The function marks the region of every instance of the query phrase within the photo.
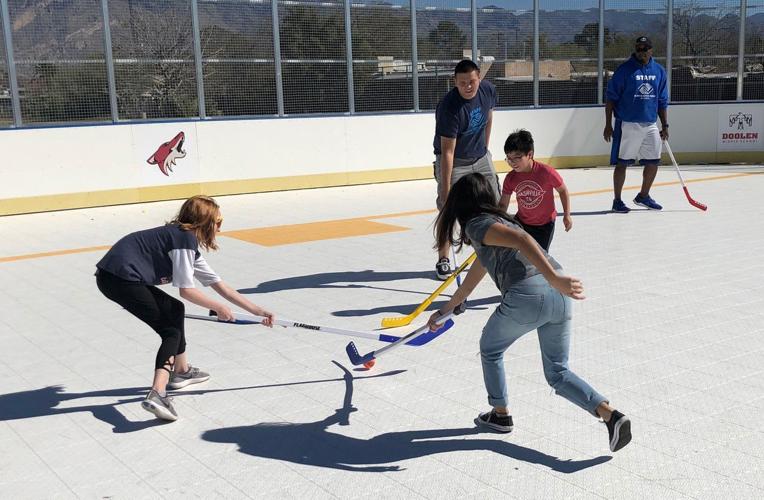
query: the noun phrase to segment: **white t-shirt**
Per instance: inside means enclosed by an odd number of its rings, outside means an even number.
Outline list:
[[[194,288],[194,277],[206,287],[222,280],[212,269],[201,254],[195,258],[196,252],[192,249],[174,249],[169,252],[169,256],[172,262],[172,286],[179,288]]]

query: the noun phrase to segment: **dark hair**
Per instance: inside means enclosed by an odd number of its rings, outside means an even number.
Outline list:
[[[472,71],[476,71],[480,74],[480,69],[473,61],[468,59],[464,59],[459,62],[455,67],[454,71],[454,75],[462,73],[471,73]]]
[[[465,232],[465,227],[470,220],[479,215],[487,213],[510,221],[514,219],[497,205],[496,192],[486,177],[479,173],[471,173],[458,180],[451,189],[445,203],[436,220],[435,227],[436,248],[441,248],[447,243],[458,246],[457,250],[460,250],[464,243],[471,244]],[[460,231],[458,237],[454,238],[454,233],[456,222],[460,224]]]
[[[527,154],[534,149],[534,141],[530,132],[524,129],[519,129],[512,132],[507,138],[504,145],[504,152],[509,153],[513,151],[518,151],[524,154]]]

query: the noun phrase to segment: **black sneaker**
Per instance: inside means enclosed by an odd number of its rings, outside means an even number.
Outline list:
[[[513,428],[513,421],[511,415],[499,415],[493,408],[491,411],[479,414],[479,416],[474,419],[475,425],[488,427],[498,432],[507,433],[511,432]]]
[[[625,205],[625,203],[620,199],[614,199],[612,206],[612,211],[616,213],[629,213],[631,209]]]
[[[612,452],[616,452],[625,446],[631,441],[630,420],[624,415],[616,410],[612,412],[610,420],[604,423],[607,427],[610,441],[609,445]]]
[[[452,274],[452,270],[450,265],[450,261],[447,257],[443,257],[437,262],[436,267],[436,275],[438,280],[445,281]]]
[[[643,197],[641,194],[637,194],[637,195],[634,199],[634,203],[652,210],[662,210],[663,207],[648,195]]]

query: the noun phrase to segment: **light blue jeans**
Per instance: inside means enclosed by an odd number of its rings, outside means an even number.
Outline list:
[[[572,300],[553,289],[540,274],[512,285],[503,295],[503,299],[484,327],[480,342],[480,350],[484,380],[489,402],[492,406],[507,406],[507,391],[503,358],[504,352],[521,336],[533,330],[537,330],[546,380],[556,393],[578,406],[597,416],[595,409],[606,399],[569,369],[568,362],[571,330]]]

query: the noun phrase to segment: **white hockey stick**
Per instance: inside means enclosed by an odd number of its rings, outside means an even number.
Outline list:
[[[667,140],[664,140],[663,142],[666,149],[674,166],[687,199],[690,204],[695,207],[701,210],[706,211],[708,207],[704,204],[697,201],[692,198],[684,182],[680,169]]]
[[[312,324],[285,319],[275,319],[274,325],[328,333],[347,336],[362,338],[390,343],[398,342],[402,338],[397,336],[380,333],[342,329]],[[187,318],[236,324],[261,324],[265,319],[264,317],[241,313],[234,313],[235,320],[228,322],[220,320],[217,316],[210,316],[194,314],[185,314]],[[417,346],[428,342],[434,338],[413,338],[405,344]]]

